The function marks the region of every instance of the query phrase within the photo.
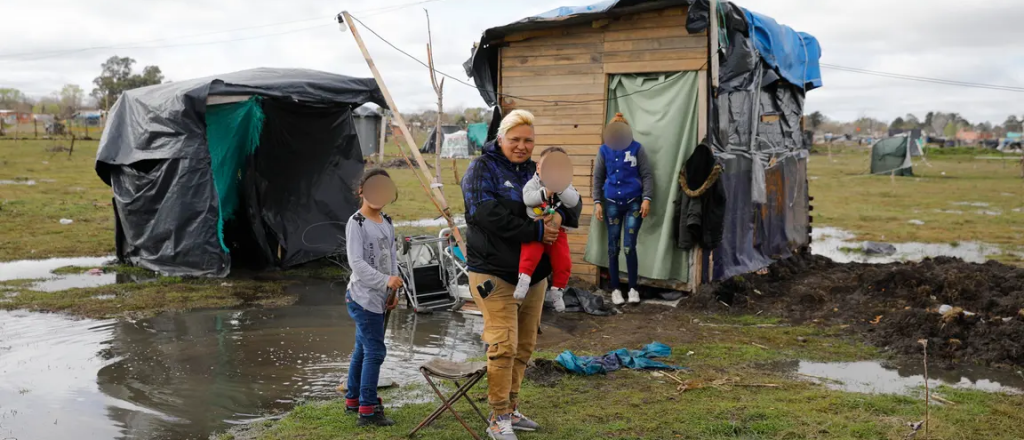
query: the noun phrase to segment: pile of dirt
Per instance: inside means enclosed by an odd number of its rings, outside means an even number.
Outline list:
[[[547,359],[535,359],[532,364],[525,371],[525,379],[539,386],[546,387],[553,387],[558,385],[562,378],[568,374],[567,371],[555,362]]]
[[[703,287],[688,305],[724,313],[768,313],[796,322],[813,322],[850,325],[851,330],[866,337],[869,342],[897,354],[918,355],[922,352],[921,339],[928,339],[929,356],[948,363],[967,362],[1000,365],[1024,365],[1024,279],[1024,269],[1005,265],[992,261],[982,264],[967,263],[957,258],[940,257],[917,263],[899,263],[880,265],[858,264],[838,264],[822,256],[802,255],[774,264],[765,275],[744,275]]]

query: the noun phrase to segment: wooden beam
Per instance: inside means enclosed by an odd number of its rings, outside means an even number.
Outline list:
[[[679,60],[643,62],[605,63],[605,74],[645,73],[671,72],[684,71],[693,71],[702,70],[707,63],[704,59],[688,59],[686,60]]]

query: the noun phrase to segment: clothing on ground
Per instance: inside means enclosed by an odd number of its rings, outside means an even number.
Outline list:
[[[514,164],[506,158],[497,143],[491,143],[486,146],[483,154],[471,163],[461,182],[464,197],[467,225],[467,264],[471,271],[494,275],[511,284],[517,283],[521,243],[540,242],[543,237],[543,223],[528,218],[523,200],[523,187],[536,172],[536,163],[530,160],[522,164]],[[563,219],[562,227],[578,228],[582,205],[571,208],[562,207],[558,211]],[[549,258],[543,258],[533,273],[532,285],[545,280],[551,273]]]
[[[371,313],[383,314],[388,294],[387,282],[390,276],[398,276],[397,258],[393,223],[390,217],[382,213],[383,220],[379,223],[365,217],[362,213],[357,211],[346,224],[346,248],[348,261],[352,271],[348,287],[352,300]]]
[[[601,146],[595,160],[592,189],[594,199],[598,204],[606,199],[624,203],[639,197],[648,200],[653,200],[655,184],[653,171],[646,152],[640,143],[634,140],[625,150],[615,150],[605,145]]]
[[[598,357],[592,356],[578,356],[568,350],[557,356],[556,362],[571,373],[587,376],[612,372],[622,368],[637,369],[648,369],[681,370],[686,368],[666,364],[652,359],[671,356],[671,347],[658,342],[654,342],[645,346],[640,350],[629,350],[622,348]]]
[[[542,217],[543,213],[537,211],[537,208],[555,206],[555,207],[562,206],[566,208],[575,208],[579,203],[581,198],[577,190],[570,184],[566,189],[559,193],[554,194],[549,197],[539,174],[535,174],[524,186],[523,193],[523,201],[527,208],[527,214],[530,218],[534,219]]]
[[[565,291],[563,297],[566,309],[563,311],[568,313],[581,312],[596,316],[606,316],[615,314],[614,310],[606,305],[603,297],[594,294],[586,290],[569,287]]]
[[[547,284],[543,280],[530,288],[525,299],[520,302],[514,299],[515,284],[507,282],[496,276],[470,272],[469,281],[475,302],[482,312],[484,321],[483,341],[489,344],[487,352],[487,364],[488,398],[489,404],[495,414],[509,414],[518,404],[518,397],[527,365],[535,349]],[[475,287],[488,280],[494,284],[494,288],[486,299],[480,297]]]
[[[351,358],[347,383],[346,399],[358,399],[361,413],[369,407],[372,415],[372,407],[378,404],[378,397],[377,392],[380,370],[386,356],[384,317],[383,313],[374,313],[367,310],[351,299],[351,291],[346,297],[349,313],[356,326],[355,341],[355,347]]]

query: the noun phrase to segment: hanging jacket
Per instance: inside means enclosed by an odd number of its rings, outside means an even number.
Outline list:
[[[544,231],[543,222],[533,220],[528,217],[526,206],[523,202],[523,186],[536,174],[536,163],[531,160],[517,165],[508,160],[493,141],[485,146],[483,154],[471,163],[461,182],[464,198],[468,231],[467,244],[467,261],[470,271],[495,276],[511,284],[517,284],[521,243],[542,241]],[[563,207],[558,209],[563,219],[563,226],[578,229],[582,203],[572,208]],[[550,263],[546,254],[533,273],[532,285],[547,278],[551,272]]]
[[[686,187],[692,191],[699,191],[711,177],[715,180],[696,197],[690,197],[683,191],[680,209],[677,216],[678,222],[677,247],[688,250],[697,246],[709,250],[715,250],[722,242],[724,229],[726,201],[726,195],[721,177],[725,170],[720,170],[717,177],[712,175],[718,162],[712,149],[703,141],[696,149],[684,165],[685,181]]]
[[[626,203],[634,199],[642,197],[647,200],[652,200],[654,193],[654,180],[651,168],[645,152],[640,144],[634,140],[629,147],[622,150],[615,150],[605,145],[601,145],[594,168],[594,174],[592,191],[595,203],[602,203],[605,199],[618,203]]]

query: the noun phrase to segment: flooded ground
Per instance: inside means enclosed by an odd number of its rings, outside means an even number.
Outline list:
[[[0,180],[0,185],[22,185],[31,186],[36,185],[36,181],[32,180]]]
[[[404,227],[408,228],[412,227],[421,228],[438,228],[447,227],[447,221],[442,217],[438,218],[429,218],[407,221],[399,221],[395,223],[395,227]],[[464,216],[455,216],[453,219],[457,226],[464,226],[466,223]]]
[[[1000,254],[1002,251],[1000,247],[984,243],[974,242],[940,243],[893,243],[896,249],[896,253],[890,256],[880,255],[869,255],[862,252],[863,242],[855,241],[856,235],[841,229],[827,227],[813,229],[811,249],[814,254],[827,257],[838,263],[872,263],[917,262],[927,258],[943,256],[960,258],[967,262],[976,263],[983,263],[988,260],[988,256]]]
[[[120,438],[205,438],[211,433],[290,409],[297,401],[338,396],[335,389],[345,375],[353,343],[353,328],[341,293],[325,282],[299,286],[300,300],[292,306],[270,310],[213,310],[162,316],[136,322],[77,320],[55,315],[20,312],[0,312],[0,438],[72,438],[85,440]],[[403,384],[419,381],[418,366],[434,356],[458,361],[483,354],[481,317],[458,314],[415,315],[404,310],[395,310],[388,333],[389,354],[381,374]]]
[[[793,373],[805,379],[816,381],[832,389],[850,392],[884,394],[914,394],[924,389],[924,376],[923,365],[888,367],[877,361],[868,361],[844,363],[823,363],[800,361],[782,363],[782,370]],[[1024,394],[1024,377],[1019,372],[997,370],[989,368],[964,366],[953,370],[946,370],[935,367],[929,369],[929,386],[933,388],[943,385],[964,389],[1013,394]]]
[[[88,267],[100,267],[111,261],[113,257],[79,257],[75,258],[56,258],[41,260],[24,260],[0,263],[0,282],[21,279],[42,280],[28,287],[33,290],[51,292],[75,288],[97,287],[116,283],[118,279],[116,274],[106,273],[97,275],[87,274],[76,274],[56,275],[51,272],[57,269],[66,266]]]

